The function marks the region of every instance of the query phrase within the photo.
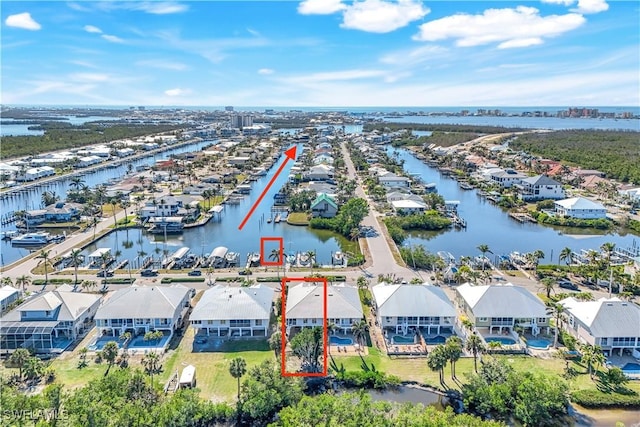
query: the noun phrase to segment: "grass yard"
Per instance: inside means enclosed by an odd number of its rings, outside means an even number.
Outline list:
[[[292,225],[305,226],[309,224],[308,214],[303,212],[296,212],[288,214],[287,220],[286,220],[288,224]]]

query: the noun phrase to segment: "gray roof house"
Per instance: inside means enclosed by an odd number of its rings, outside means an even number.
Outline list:
[[[520,198],[526,201],[530,201],[550,199],[556,200],[565,198],[565,193],[560,182],[554,180],[545,175],[540,175],[523,179],[514,186],[518,189]]]
[[[620,354],[626,349],[633,353],[634,349],[640,352],[640,307],[632,302],[623,301],[618,298],[601,298],[596,301],[579,301],[570,297],[559,302],[565,308],[567,330],[581,342],[594,345],[598,345],[604,350],[612,351],[619,350]]]
[[[20,292],[16,289],[11,286],[7,285],[0,288],[0,313],[4,311],[12,304],[19,299]]]
[[[19,348],[29,348],[34,349],[36,353],[55,353],[63,351],[76,340],[79,334],[91,327],[91,322],[100,304],[101,296],[87,293],[73,292],[70,287],[64,285],[53,291],[49,291],[32,297],[16,308],[0,318],[0,349],[4,353],[11,352]]]
[[[411,330],[422,329],[428,334],[453,333],[456,311],[452,303],[441,288],[425,284],[420,285],[398,284],[386,284],[382,283],[371,288],[375,300],[376,316],[379,324],[383,330],[388,329],[392,330],[397,334],[401,333],[405,335]]]
[[[181,327],[186,313],[189,307],[189,297],[190,289],[182,285],[160,286],[133,286],[127,288],[119,289],[110,296],[98,310],[95,316],[96,326],[100,336],[105,335],[118,337],[125,332],[131,332],[134,336],[151,331],[162,331],[171,335],[176,329]]]
[[[294,286],[290,287],[286,301],[286,319],[287,333],[294,327],[302,328],[307,327],[323,327],[324,307],[324,286],[309,282],[305,282]],[[333,324],[336,328],[344,333],[348,332],[353,324],[359,322],[363,317],[363,312],[357,288],[343,284],[327,286],[327,314],[328,324]]]
[[[488,328],[490,334],[496,329],[501,333],[505,330],[511,332],[515,326],[531,329],[532,334],[537,335],[541,327],[549,327],[549,316],[546,311],[546,306],[538,297],[522,287],[515,286],[511,283],[477,286],[466,283],[456,288],[456,301],[460,308],[464,311],[476,328]]]
[[[248,287],[231,287],[218,285],[206,290],[196,306],[190,316],[190,323],[197,333],[221,337],[251,337],[258,336],[265,337],[268,332],[274,294],[274,290],[268,286],[259,285]]]

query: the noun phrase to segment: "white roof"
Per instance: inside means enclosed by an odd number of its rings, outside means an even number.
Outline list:
[[[524,288],[508,283],[501,285],[488,285],[478,286],[465,283],[457,288],[457,292],[465,301],[472,311],[475,317],[502,317],[525,318],[544,318],[548,317],[545,306],[539,298]]]
[[[182,384],[190,384],[192,383],[195,376],[196,368],[192,365],[187,365],[183,370],[181,374],[179,383]]]
[[[211,252],[210,257],[215,258],[221,258],[225,257],[228,251],[228,248],[223,246],[218,246],[220,247],[217,247]]]
[[[392,206],[396,209],[420,209],[420,208],[424,209],[426,206],[425,204],[417,202],[413,200],[396,200],[398,201],[393,201],[391,202]]]
[[[88,257],[93,258],[98,258],[102,256],[102,254],[112,251],[111,250],[110,248],[98,248],[98,249],[91,253]]]
[[[452,303],[441,288],[425,284],[420,285],[398,284],[378,284],[372,288],[372,292],[375,299],[381,317],[419,316],[456,317],[456,311]]]
[[[268,286],[259,285],[248,287],[235,287],[221,286],[217,285],[205,291],[198,303],[193,310],[190,316],[190,321],[199,320],[226,320],[269,319],[272,305],[274,290]]]
[[[85,293],[68,291],[64,289],[60,289],[37,295],[10,312],[0,319],[0,323],[15,321],[26,324],[30,321],[21,322],[21,311],[53,311],[57,310],[55,321],[74,321],[85,311],[100,299],[100,295]]]
[[[623,301],[618,298],[601,298],[596,301],[579,301],[571,297],[561,300],[560,304],[564,306],[566,311],[572,315],[588,328],[591,335],[595,337],[640,337],[640,307],[631,302]]]
[[[11,286],[7,285],[0,288],[0,301],[2,301],[10,297],[15,294],[19,293],[19,291]]]
[[[559,205],[566,209],[577,210],[605,210],[606,208],[601,204],[582,197],[576,197],[560,200],[555,202],[555,204]]]
[[[320,318],[324,317],[324,285],[320,285],[310,282],[306,282],[289,288],[286,304],[286,318]],[[328,318],[353,318],[358,319],[363,317],[363,313],[357,288],[343,284],[327,286],[327,314]]]
[[[150,286],[133,286],[117,290],[96,312],[95,319],[147,318],[173,318],[177,311],[182,309],[181,303],[188,297],[189,291],[187,287],[181,285],[163,286]]]

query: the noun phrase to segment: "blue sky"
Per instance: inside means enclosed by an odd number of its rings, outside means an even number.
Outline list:
[[[193,2],[3,1],[1,15],[1,104],[252,106],[594,106],[640,106],[640,7],[636,1],[580,0],[507,1],[488,2],[393,0],[311,0],[243,2],[201,1]]]

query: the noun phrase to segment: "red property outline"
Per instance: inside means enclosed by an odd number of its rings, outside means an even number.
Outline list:
[[[328,316],[327,312],[328,290],[328,283],[327,279],[323,277],[317,278],[282,278],[281,286],[282,290],[281,299],[282,303],[281,338],[281,374],[285,377],[325,377],[328,373]],[[302,282],[322,282],[324,291],[323,294],[323,340],[324,344],[323,349],[323,371],[316,373],[294,372],[286,372],[286,332],[286,286],[287,282]]]
[[[264,266],[282,266],[284,262],[284,242],[283,237],[260,237],[260,264]],[[264,250],[264,244],[269,241],[270,242],[278,242],[279,246],[279,261],[266,261]]]

